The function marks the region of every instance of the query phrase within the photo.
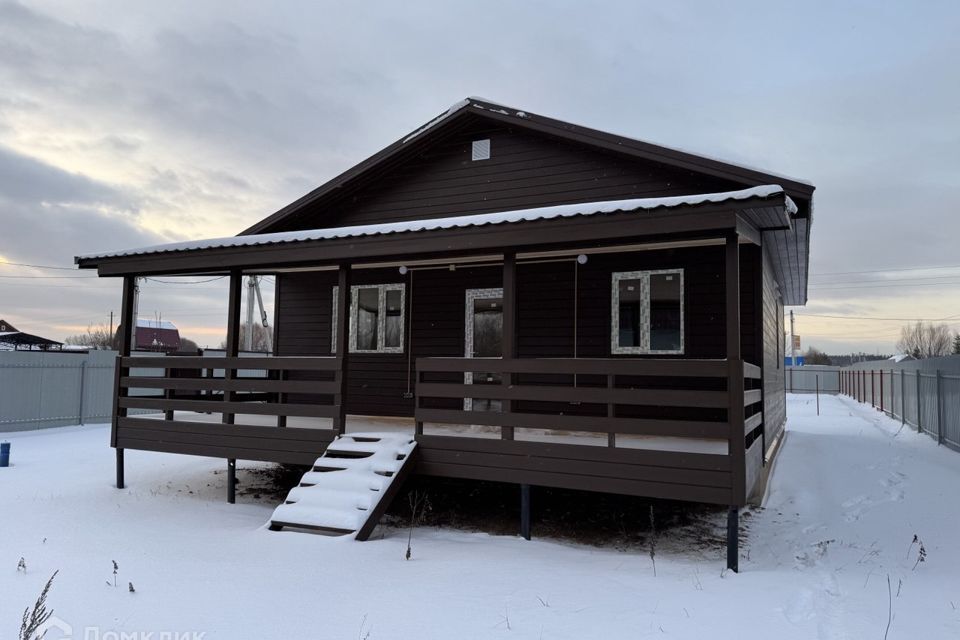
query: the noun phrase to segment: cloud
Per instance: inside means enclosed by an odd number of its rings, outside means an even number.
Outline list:
[[[0,2],[0,220],[17,235],[0,239],[0,253],[61,262],[78,252],[238,232],[401,136],[465,95],[480,95],[559,118],[808,178],[818,184],[811,261],[814,274],[952,263],[960,176],[960,79],[956,5],[935,0],[918,13],[910,5],[871,5],[870,10],[817,0],[799,6],[748,0],[735,6],[621,3],[600,9],[588,3],[457,3],[266,4],[238,1],[230,9],[178,0],[133,8],[119,0],[38,0],[30,3]],[[810,310],[861,315],[942,317],[960,313],[950,302],[960,286],[845,290],[826,285],[899,276],[814,276]],[[856,331],[804,318],[804,329],[851,348],[870,343]],[[158,298],[151,306],[178,310],[205,305],[198,291],[188,301]],[[76,303],[87,314],[101,314],[109,298],[92,295]],[[207,306],[220,304],[220,292],[211,289]],[[49,288],[47,300],[56,300],[61,290]]]

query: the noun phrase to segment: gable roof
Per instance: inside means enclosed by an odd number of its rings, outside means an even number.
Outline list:
[[[786,194],[798,202],[799,208],[794,217],[808,217],[809,204],[814,188],[809,182],[682,150],[663,146],[582,126],[520,110],[480,98],[469,97],[454,104],[445,111],[412,132],[244,231],[240,235],[269,233],[286,220],[314,204],[348,186],[362,176],[402,156],[417,153],[437,137],[466,118],[475,117],[484,118],[635,158],[647,160],[739,183],[747,187],[774,184],[780,185]]]

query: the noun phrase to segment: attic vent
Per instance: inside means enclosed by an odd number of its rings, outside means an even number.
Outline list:
[[[490,139],[484,139],[482,140],[476,140],[472,142],[472,160],[474,161],[490,159]]]

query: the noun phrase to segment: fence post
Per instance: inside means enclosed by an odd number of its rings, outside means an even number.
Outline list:
[[[937,410],[937,442],[939,446],[943,441],[943,434],[944,430],[943,425],[943,413],[942,394],[941,390],[942,386],[942,374],[939,368],[936,372],[936,388]]]
[[[883,376],[883,370],[879,370],[879,408],[882,414],[884,411],[884,399]]]
[[[80,425],[84,425],[84,409],[85,381],[86,359],[83,359],[80,364],[79,398],[78,407],[78,421]]]
[[[921,387],[921,380],[920,378],[921,372],[919,368],[916,371],[916,384],[917,406],[917,427],[918,433],[922,432],[921,423],[921,408],[922,404]]]
[[[821,415],[820,414],[819,391],[819,375],[815,375],[816,398],[817,416]]]
[[[905,398],[905,371],[901,369],[900,373],[901,383],[901,415],[902,427],[905,423],[905,415],[906,411]]]

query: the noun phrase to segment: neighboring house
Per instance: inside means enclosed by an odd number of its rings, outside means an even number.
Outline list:
[[[0,350],[6,351],[13,350],[58,350],[62,348],[63,344],[57,341],[26,333],[20,331],[7,321],[0,319]]]
[[[797,180],[536,115],[479,99],[469,99],[235,237],[204,240],[78,257],[79,267],[124,280],[123,317],[131,315],[135,277],[177,274],[229,274],[228,357],[237,355],[242,275],[271,273],[277,278],[275,357],[242,360],[245,367],[271,370],[269,379],[236,381],[237,357],[217,359],[226,379],[197,381],[197,390],[220,384],[226,403],[126,396],[131,387],[186,388],[183,378],[118,379],[118,414],[111,433],[123,485],[123,448],[198,454],[235,458],[311,464],[338,433],[356,431],[360,416],[402,416],[418,442],[409,465],[415,473],[730,505],[728,564],[736,567],[737,509],[759,495],[786,422],[782,342],[782,305],[804,305],[806,299],[813,186]],[[200,425],[173,411],[223,411],[223,426]],[[133,408],[163,409],[166,422],[126,415]],[[274,392],[268,403],[242,402],[248,391]],[[260,424],[231,424],[247,413],[258,413]],[[125,357],[123,370],[151,363]],[[184,368],[207,366],[195,358],[179,360]],[[277,416],[266,427],[262,416]]]
[[[143,351],[153,351],[169,353],[179,351],[181,347],[181,338],[177,327],[172,322],[142,318],[138,318],[136,326],[135,339],[135,349]],[[122,333],[122,327],[117,330]]]

